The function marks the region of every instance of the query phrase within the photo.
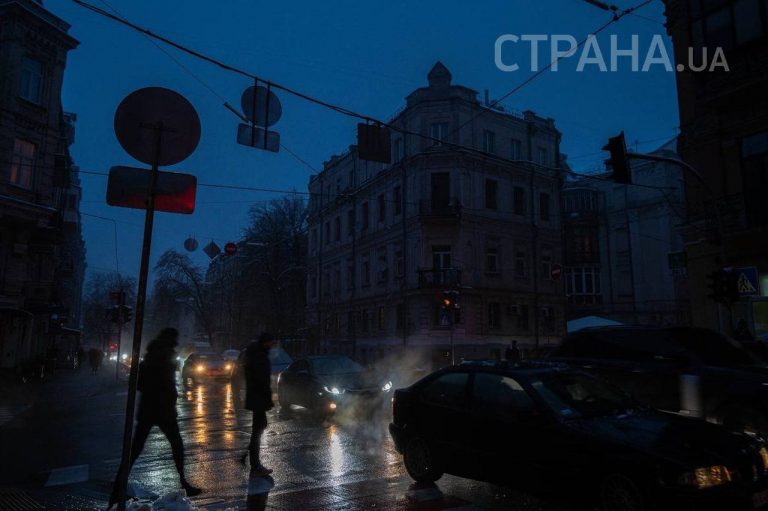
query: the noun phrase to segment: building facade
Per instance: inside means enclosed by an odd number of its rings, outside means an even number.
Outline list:
[[[63,111],[60,96],[67,54],[79,43],[68,34],[69,25],[45,9],[41,2],[29,0],[0,0],[0,151],[0,369],[12,369],[55,348],[62,352],[71,350],[77,343],[84,262],[84,247],[81,236],[79,211],[80,191],[78,178],[74,176],[68,149],[74,139],[74,116]]]
[[[609,174],[567,181],[562,193],[562,206],[565,235],[564,254],[568,320],[595,315],[628,324],[674,325],[689,323],[689,308],[686,272],[683,264],[676,264],[684,248],[680,227],[685,222],[685,207],[683,177],[679,166],[661,162],[631,160],[632,185],[614,183]],[[674,139],[650,154],[656,156],[677,158]]]
[[[701,179],[688,172],[685,181],[689,221],[685,234],[691,290],[692,319],[694,324],[732,333],[739,319],[745,319],[753,334],[760,336],[768,333],[768,205],[764,193],[768,185],[768,79],[765,69],[768,64],[768,9],[762,0],[665,0],[668,32],[672,38],[677,62],[698,65],[710,62],[719,47],[729,68],[707,66],[701,72],[687,71],[676,74],[681,128],[679,151],[682,158],[696,169]],[[753,273],[741,284],[742,298],[732,307],[721,306],[709,299],[708,273],[721,268],[736,268],[740,274]]]
[[[428,86],[415,90],[406,99],[406,106],[390,122],[407,133],[392,131],[392,165],[360,160],[356,146],[324,163],[323,171],[309,180],[308,326],[313,327],[322,349],[353,353],[366,362],[378,359],[405,347],[438,364],[444,363],[453,341],[457,359],[499,356],[514,338],[529,348],[559,340],[565,324],[563,282],[552,278],[552,266],[561,263],[560,192],[562,180],[559,132],[552,121],[529,112],[517,113],[492,108],[467,87],[452,84],[451,73],[439,62],[428,74]],[[459,305],[448,310],[440,305],[447,292]]]

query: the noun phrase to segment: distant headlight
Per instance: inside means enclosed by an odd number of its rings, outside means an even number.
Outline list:
[[[326,392],[337,395],[342,393],[344,391],[340,391],[337,387],[328,388],[330,387],[325,386],[324,389]]]
[[[766,447],[762,447],[759,449],[759,453],[761,457],[764,469],[768,469],[768,448]]]
[[[232,369],[232,365],[230,364],[226,364],[225,366],[225,370],[230,370]]]
[[[122,354],[121,356],[122,360],[126,360],[128,357],[128,355],[126,354]]]
[[[382,388],[382,391],[387,392],[391,390],[392,386],[392,382],[388,380],[387,384],[386,382]]]
[[[202,364],[200,364],[196,366],[196,371],[199,372],[203,372],[205,370],[205,366]]]
[[[733,480],[734,475],[730,468],[720,465],[698,468],[691,472],[683,474],[679,479],[680,484],[691,486],[701,489],[718,486],[729,483]]]

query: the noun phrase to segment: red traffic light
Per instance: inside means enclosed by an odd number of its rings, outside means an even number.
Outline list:
[[[235,254],[237,250],[237,246],[236,244],[232,242],[228,242],[224,247],[224,251],[226,255],[230,256]]]

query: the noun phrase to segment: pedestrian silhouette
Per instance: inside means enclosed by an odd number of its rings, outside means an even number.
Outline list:
[[[271,469],[264,467],[260,459],[260,451],[261,437],[267,426],[266,412],[274,407],[272,399],[271,380],[271,363],[269,357],[269,351],[274,345],[274,337],[270,334],[265,332],[260,335],[256,341],[252,341],[247,348],[243,363],[243,369],[246,391],[245,408],[252,411],[252,431],[248,451],[240,458],[243,465],[250,457],[251,476],[265,476],[272,473]]]
[[[103,356],[103,352],[96,348],[91,348],[88,353],[89,359],[89,364],[94,375],[97,374],[102,362]]]
[[[508,362],[517,363],[521,361],[521,352],[517,345],[517,341],[513,339],[511,346],[507,347],[505,354],[505,358]]]
[[[137,389],[140,394],[137,416],[137,422],[134,433],[128,470],[129,474],[131,468],[141,453],[151,430],[156,424],[167,438],[171,446],[173,459],[180,479],[181,485],[189,496],[199,495],[203,490],[190,484],[185,477],[184,462],[184,448],[177,421],[176,402],[178,396],[175,383],[176,363],[176,353],[174,348],[177,346],[178,332],[175,328],[166,328],[148,345],[144,360],[140,363]],[[117,502],[117,482],[122,474],[118,474],[109,503],[110,507]]]

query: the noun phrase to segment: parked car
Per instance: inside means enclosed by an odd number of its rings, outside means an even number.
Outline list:
[[[202,381],[216,379],[227,379],[230,377],[234,364],[226,361],[220,354],[212,352],[199,352],[190,354],[184,362],[181,374],[183,383],[187,386],[192,386]]]
[[[768,435],[768,367],[734,342],[711,330],[689,327],[641,327],[614,326],[583,329],[570,335],[550,354],[549,359],[584,369],[605,379],[626,391],[639,401],[659,409],[687,415],[705,418],[733,429]]]
[[[512,364],[495,362],[468,363],[439,370],[409,387],[394,391],[393,420],[389,427],[397,451],[403,454],[406,471],[417,482],[434,482],[445,473],[535,492],[540,491],[589,504],[598,503],[604,511],[636,511],[656,509],[710,509],[727,510],[764,508],[768,502],[768,450],[762,440],[701,421],[665,413],[639,405],[627,395],[598,378],[566,366],[541,363]]]
[[[347,356],[339,355],[313,356],[296,360],[284,371],[280,374],[278,382],[278,399],[281,406],[286,408],[292,405],[299,405],[323,413],[333,413],[339,406],[350,406],[354,404],[375,405],[382,403],[382,398],[392,390],[392,382],[387,377],[374,370],[368,370]]]
[[[241,350],[237,349],[230,349],[222,351],[222,357],[228,362],[235,363],[238,359],[240,355]]]

